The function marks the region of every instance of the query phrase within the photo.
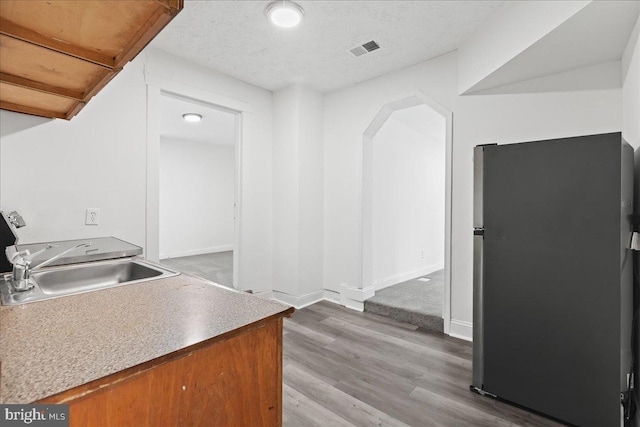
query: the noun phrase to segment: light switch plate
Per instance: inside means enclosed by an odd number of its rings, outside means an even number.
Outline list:
[[[85,225],[99,225],[100,219],[100,209],[96,208],[87,208],[86,211],[85,221]]]

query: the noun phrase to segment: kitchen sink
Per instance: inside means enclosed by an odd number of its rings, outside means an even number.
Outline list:
[[[45,269],[32,273],[29,280],[33,281],[34,287],[30,291],[17,292],[12,289],[10,283],[11,275],[4,275],[4,281],[0,283],[0,292],[3,305],[16,305],[102,289],[154,280],[179,275],[179,272],[150,263],[140,258],[128,258],[116,260],[93,262]]]

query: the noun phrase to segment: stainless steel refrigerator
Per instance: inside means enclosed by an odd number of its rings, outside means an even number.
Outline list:
[[[526,408],[573,425],[605,427],[621,425],[621,394],[627,391],[631,360],[631,332],[633,304],[632,255],[629,247],[632,234],[633,197],[633,149],[623,141],[620,133],[603,134],[514,144],[477,146],[475,150],[474,253],[473,390]]]

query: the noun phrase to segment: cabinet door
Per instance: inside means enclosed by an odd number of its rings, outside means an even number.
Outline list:
[[[70,423],[71,427],[101,426],[280,426],[282,422],[282,319],[280,318],[230,338],[215,343],[161,364],[129,374],[125,372],[111,376],[113,381],[90,391],[74,394],[73,390],[63,393],[63,400],[44,399],[43,403],[66,403],[70,405]]]

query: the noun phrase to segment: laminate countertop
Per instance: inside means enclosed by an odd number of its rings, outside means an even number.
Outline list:
[[[0,306],[0,403],[30,403],[175,352],[189,351],[189,347],[214,339],[220,339],[271,318],[291,315],[293,308],[248,294],[230,290],[208,281],[182,274],[177,276],[16,306]]]

